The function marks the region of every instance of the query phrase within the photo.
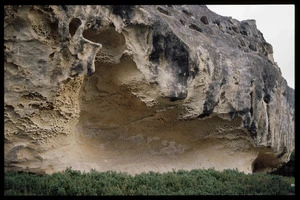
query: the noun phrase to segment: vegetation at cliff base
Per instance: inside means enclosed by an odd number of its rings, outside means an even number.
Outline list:
[[[213,169],[203,170],[194,170],[188,171],[182,170],[164,173],[152,172],[138,174],[134,176],[124,173],[112,171],[100,172],[93,170],[89,172],[81,172],[68,167],[65,171],[57,173],[42,175],[32,174],[25,172],[20,173],[8,171],[4,172],[4,195],[7,196],[31,195],[36,196],[92,196],[115,195],[283,195],[294,194],[295,188],[290,185],[295,183],[294,177],[287,177],[262,173],[246,174],[237,170],[225,170],[220,172]]]

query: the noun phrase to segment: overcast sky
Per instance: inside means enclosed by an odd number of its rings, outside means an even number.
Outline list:
[[[240,21],[248,19],[255,19],[257,27],[263,34],[265,40],[273,46],[273,56],[279,67],[281,69],[282,75],[287,81],[288,85],[292,88],[294,88],[294,75],[295,45],[295,6],[286,4],[287,5],[206,5],[209,9],[218,14],[224,16],[230,16]]]

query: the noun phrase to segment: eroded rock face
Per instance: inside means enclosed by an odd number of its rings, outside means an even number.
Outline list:
[[[133,174],[152,170],[162,172],[174,169],[192,169],[213,167],[218,170],[235,168],[248,173],[275,169],[288,160],[294,148],[294,90],[289,88],[272,56],[272,46],[265,41],[262,34],[256,27],[254,20],[238,21],[234,19],[217,15],[205,6],[165,6],[161,5],[121,6],[92,6],[5,6],[4,33],[4,58],[5,82],[4,107],[5,169],[27,171],[39,173],[51,173],[64,170],[67,166],[84,171],[95,169],[100,171],[113,170],[127,172]]]

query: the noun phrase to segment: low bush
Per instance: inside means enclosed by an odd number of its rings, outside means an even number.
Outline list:
[[[267,174],[262,173],[246,174],[237,170],[225,170],[221,172],[213,169],[203,170],[194,170],[188,171],[182,170],[164,173],[153,172],[143,173],[132,176],[126,173],[118,173],[113,171],[99,172],[92,170],[86,173],[68,168],[65,171],[48,175],[44,175],[40,176],[35,174],[12,172],[8,171],[4,172],[4,195],[7,196],[88,196],[131,195],[286,195],[295,193],[295,188],[290,185],[295,182],[294,177],[285,177],[277,175]]]

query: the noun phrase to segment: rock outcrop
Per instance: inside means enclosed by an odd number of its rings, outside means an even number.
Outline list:
[[[15,6],[5,6],[4,32],[4,162],[6,170],[28,171],[38,173],[51,173],[64,170],[68,167],[84,171],[95,169],[99,171],[113,170],[127,172],[132,174],[150,171],[163,172],[178,169],[214,168],[218,170],[233,168],[248,173],[274,170],[289,160],[290,155],[294,148],[294,90],[289,88],[272,56],[273,51],[271,44],[267,43],[253,20],[238,21],[232,18],[221,16],[209,10],[206,6],[160,5],[47,6]]]

